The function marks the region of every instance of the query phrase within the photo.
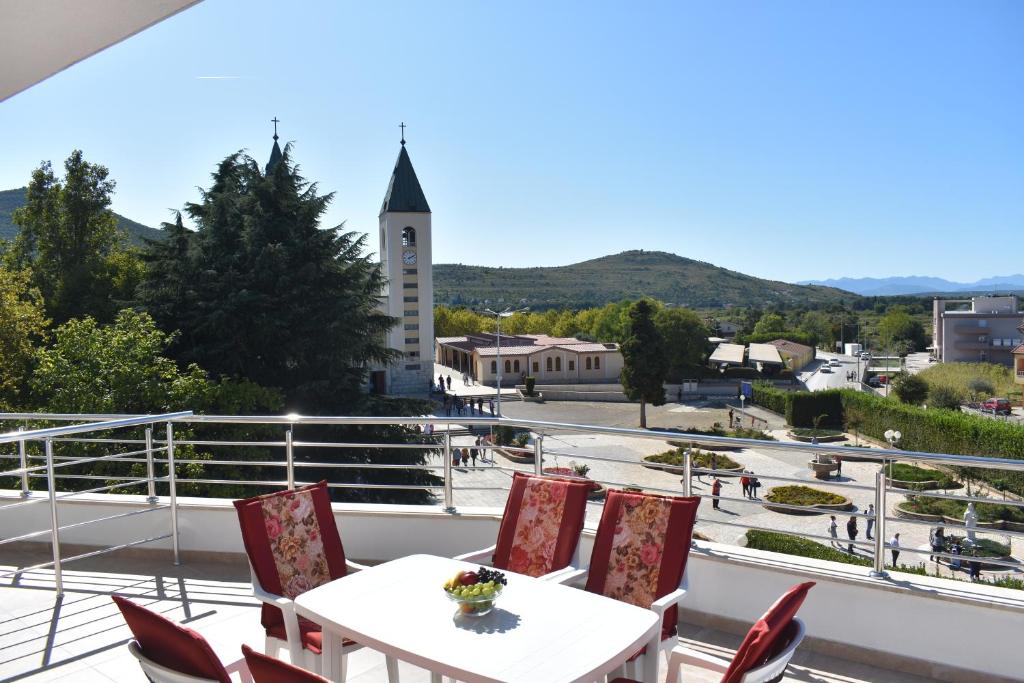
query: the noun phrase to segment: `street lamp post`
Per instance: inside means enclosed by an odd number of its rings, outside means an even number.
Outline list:
[[[490,309],[485,309],[484,313],[495,316],[496,320],[497,330],[496,356],[497,382],[497,403],[496,407],[497,417],[501,419],[501,402],[502,376],[502,366],[500,352],[500,322],[502,318],[510,317],[514,314],[527,311],[528,307],[512,311],[510,307],[500,312],[496,312]]]

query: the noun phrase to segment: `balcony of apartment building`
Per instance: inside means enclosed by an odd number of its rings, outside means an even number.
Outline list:
[[[960,337],[953,339],[953,347],[958,350],[986,350],[992,347],[992,343],[991,338],[985,334],[973,335]]]
[[[1014,460],[904,451],[878,447],[853,450],[843,446],[689,435],[679,466],[645,467],[641,454],[663,452],[679,433],[487,417],[446,418],[205,416],[183,413],[158,416],[2,415],[0,440],[0,545],[4,546],[0,567],[0,680],[145,680],[126,645],[130,636],[109,595],[126,595],[203,634],[225,662],[237,659],[241,642],[262,650],[259,603],[253,599],[248,564],[231,498],[180,496],[186,486],[222,493],[291,489],[325,476],[336,493],[426,492],[427,504],[335,502],[332,506],[348,557],[373,566],[417,554],[450,557],[494,544],[514,472],[544,477],[548,468],[588,464],[590,478],[608,489],[627,487],[651,493],[700,497],[698,519],[685,568],[689,588],[679,607],[679,642],[702,653],[728,658],[748,626],[789,586],[809,579],[818,582],[800,612],[809,634],[790,665],[785,681],[1009,681],[1021,678],[1019,635],[1024,618],[1024,591],[948,578],[961,556],[931,549],[927,538],[936,520],[901,516],[896,507],[908,494],[883,475],[880,464],[899,461],[941,469],[959,467],[998,469],[1019,477],[1024,463]],[[781,503],[765,508],[764,493],[774,486],[812,482],[847,498],[839,528],[854,519],[862,532],[853,540],[828,534],[828,516]],[[844,563],[752,549],[744,541],[747,530],[785,533],[824,544],[849,555]],[[742,495],[736,473],[698,467],[696,453],[727,449],[764,487],[761,494]],[[317,429],[325,426],[388,425],[406,436],[386,443],[326,440]],[[348,680],[357,683],[388,680],[384,659],[370,647],[349,655]],[[530,435],[528,447],[482,445],[472,464],[453,456],[499,425]],[[1024,528],[995,530],[949,518],[938,521],[950,535],[996,538],[1019,550]],[[485,616],[462,629],[515,643],[516,630],[534,627],[502,613],[493,624]],[[580,653],[557,642],[537,653],[532,676],[459,679],[545,682],[545,659],[572,657]],[[579,557],[589,558],[603,511],[603,501],[588,501]],[[814,480],[807,462],[842,457],[842,476],[826,482]],[[986,577],[1020,576],[1020,561],[1013,556],[986,562]],[[985,501],[988,491],[919,491],[916,495],[952,501]],[[366,470],[430,475],[407,483],[367,482]],[[405,681],[441,680],[400,655],[399,674]],[[403,611],[426,608],[412,595],[392,616],[396,632],[403,628]],[[712,681],[719,677],[687,670],[685,681]],[[226,427],[231,437],[213,438],[206,429]],[[715,496],[710,485],[717,475],[725,483]],[[648,681],[666,681],[664,660],[659,674]],[[108,467],[116,462],[126,466],[119,474]],[[1024,508],[1024,502],[1011,498],[1005,504]],[[928,575],[934,565],[945,577]],[[444,637],[428,634],[442,648]],[[353,454],[354,460],[324,454]]]
[[[960,335],[972,335],[985,334],[989,332],[990,328],[985,324],[980,321],[966,321],[968,322],[956,323],[953,327],[953,333]]]

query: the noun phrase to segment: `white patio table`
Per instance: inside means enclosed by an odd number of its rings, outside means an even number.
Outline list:
[[[661,625],[655,612],[573,588],[506,571],[507,583],[491,613],[480,617],[456,616],[457,605],[446,596],[442,584],[462,569],[476,569],[474,564],[428,555],[413,555],[365,569],[306,592],[294,600],[298,614],[323,625],[323,673],[330,681],[339,679],[341,637],[346,637],[370,648],[431,671],[434,682],[443,675],[469,683],[567,683],[599,680],[622,664],[649,641]]]

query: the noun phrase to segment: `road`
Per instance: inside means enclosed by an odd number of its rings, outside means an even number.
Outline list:
[[[847,381],[847,372],[858,371],[858,363],[855,357],[818,350],[815,360],[808,364],[797,376],[798,380],[806,386],[809,391],[820,391],[828,389],[851,388],[856,388],[857,381]],[[822,372],[822,368],[826,366],[831,359],[837,359],[841,363],[841,367],[830,367],[828,372]],[[860,363],[860,370],[864,371],[864,363]]]

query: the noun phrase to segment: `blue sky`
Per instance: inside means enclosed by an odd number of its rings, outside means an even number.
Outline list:
[[[377,212],[398,150],[399,121],[406,121],[409,152],[434,213],[435,261],[514,266],[566,264],[628,249],[664,250],[758,276],[791,281],[814,278],[924,274],[964,280],[1023,271],[1018,243],[1024,226],[1024,2],[971,2],[363,3],[208,0],[0,104],[0,128],[4,133],[0,188],[21,186],[42,158],[59,164],[74,147],[109,167],[117,183],[114,210],[153,226],[196,195],[220,159],[243,147],[262,161],[270,151],[272,116],[280,117],[282,141],[292,141],[304,174],[337,195],[326,221],[371,234],[369,246],[376,251]]]

